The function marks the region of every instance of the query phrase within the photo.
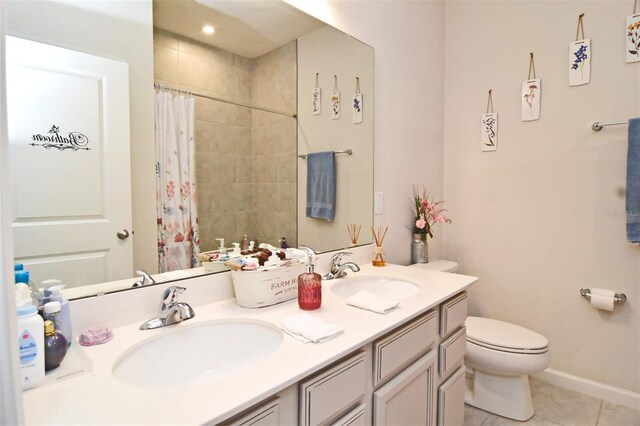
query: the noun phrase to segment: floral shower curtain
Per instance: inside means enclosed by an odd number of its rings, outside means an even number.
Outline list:
[[[199,236],[195,184],[194,133],[194,99],[183,95],[175,96],[168,92],[160,91],[156,93],[155,104],[156,175],[158,258],[159,272],[163,272],[196,267],[198,263],[197,256],[199,252]]]

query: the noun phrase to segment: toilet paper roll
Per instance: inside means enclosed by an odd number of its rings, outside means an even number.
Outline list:
[[[613,311],[614,306],[614,302],[615,292],[611,290],[602,289],[596,288],[591,288],[591,298],[590,302],[592,307],[608,311]]]

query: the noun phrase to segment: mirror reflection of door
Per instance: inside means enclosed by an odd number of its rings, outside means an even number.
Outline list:
[[[12,195],[12,222],[15,259],[31,272],[31,278],[37,286],[44,280],[54,278],[62,280],[67,287],[71,287],[132,277],[131,194],[129,133],[128,64],[96,56],[7,36],[7,93]]]

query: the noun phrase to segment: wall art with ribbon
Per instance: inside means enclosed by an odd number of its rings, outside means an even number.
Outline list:
[[[486,113],[481,116],[481,151],[486,152],[495,151],[497,150],[498,130],[498,115],[493,111],[492,90],[490,89],[488,93],[488,97]]]
[[[637,9],[637,0],[634,0],[634,6],[632,15],[627,16],[625,32],[626,36],[626,57],[627,63],[640,62],[640,13],[636,13]]]
[[[521,104],[521,111],[522,121],[532,121],[540,119],[541,97],[541,79],[536,78],[534,58],[533,51],[530,54],[530,62],[528,79],[522,83]]]
[[[353,96],[352,101],[353,119],[353,123],[357,124],[358,123],[362,123],[363,119],[363,109],[362,96],[360,86],[360,82],[359,77],[355,77],[356,81],[355,93]]]
[[[578,16],[578,25],[576,33],[576,41],[569,43],[569,86],[576,86],[583,85],[589,83],[590,79],[591,55],[592,56],[590,40],[584,37],[584,29],[583,22],[584,12]],[[582,38],[578,38],[581,32]]]
[[[340,119],[340,93],[338,89],[338,80],[336,75],[334,75],[334,88],[331,99],[331,109],[332,119]]]
[[[313,89],[312,100],[313,103],[312,106],[313,115],[320,115],[321,113],[321,90],[319,84],[319,73],[316,73],[315,84],[315,88]]]

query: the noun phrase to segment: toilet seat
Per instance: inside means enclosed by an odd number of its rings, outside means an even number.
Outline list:
[[[528,329],[504,322],[487,318],[475,317],[468,317],[466,321],[467,342],[492,350],[517,354],[540,354],[548,352],[548,340],[543,336]]]

